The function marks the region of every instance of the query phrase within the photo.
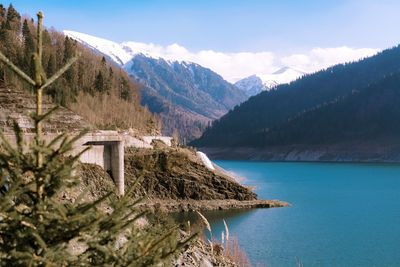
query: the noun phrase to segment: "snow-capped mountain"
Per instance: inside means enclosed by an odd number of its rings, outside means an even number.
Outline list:
[[[69,37],[90,48],[106,56],[117,64],[122,66],[131,60],[134,55],[133,53],[129,53],[122,45],[105,39],[78,32],[63,30],[64,34]]]
[[[306,73],[300,70],[290,67],[286,66],[279,69],[271,74],[260,74],[258,75],[261,79],[263,82],[263,84],[269,88],[273,88],[277,85],[282,84],[289,83],[305,75]]]
[[[177,130],[182,138],[189,140],[199,137],[206,126],[213,120],[219,118],[235,106],[247,99],[247,95],[233,85],[226,81],[219,75],[211,70],[195,63],[180,61],[170,61],[151,53],[138,43],[132,42],[118,43],[85,34],[64,30],[64,34],[110,59],[120,66],[134,79],[143,86],[141,90],[141,103],[146,106],[154,113],[159,114],[163,121],[164,129],[164,134],[172,134]]]
[[[238,81],[234,85],[241,90],[248,96],[252,96],[256,95],[262,91],[270,89],[264,85],[262,80],[261,79],[261,78],[256,75],[252,75],[252,76],[247,77]]]
[[[147,46],[142,43],[130,41],[126,42],[118,43],[102,38],[74,31],[64,30],[63,33],[67,36],[92,49],[104,55],[117,64],[123,67],[127,64],[137,55],[142,55],[156,59],[160,59],[161,58],[157,53],[153,51]],[[171,63],[175,62],[177,60],[165,60],[166,62]]]
[[[289,83],[305,75],[306,73],[302,71],[289,67],[285,66],[270,74],[259,74],[250,76],[240,80],[234,84],[249,96],[255,95],[265,90],[269,90],[281,84]]]

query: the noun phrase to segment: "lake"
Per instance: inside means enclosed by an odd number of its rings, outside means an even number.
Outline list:
[[[225,169],[245,178],[244,184],[253,186],[260,199],[277,199],[287,201],[293,206],[285,208],[208,212],[204,213],[210,222],[215,236],[219,236],[224,227],[222,219],[226,219],[231,235],[236,236],[240,244],[254,265],[269,266],[297,266],[301,263],[306,266],[400,266],[400,165],[380,164],[314,163],[286,163],[231,161],[214,161]]]

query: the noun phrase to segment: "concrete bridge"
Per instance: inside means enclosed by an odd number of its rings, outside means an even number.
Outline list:
[[[124,167],[124,151],[125,147],[147,148],[152,149],[151,141],[155,139],[163,141],[169,146],[171,145],[171,138],[169,137],[159,136],[143,137],[143,140],[133,137],[126,133],[115,131],[109,131],[95,130],[88,133],[76,142],[71,154],[71,155],[75,155],[81,152],[86,146],[91,146],[91,148],[80,156],[80,161],[83,163],[89,163],[101,166],[113,179],[116,185],[119,194],[123,195],[125,190]],[[46,142],[49,142],[55,138],[58,134],[54,133],[46,133],[42,136]],[[34,133],[25,133],[24,136],[26,142],[30,142],[34,140]],[[13,143],[15,142],[15,135],[7,132],[5,135],[7,139]]]
[[[124,193],[124,147],[148,148],[152,148],[152,140],[158,140],[163,141],[166,145],[171,146],[172,137],[158,136],[144,136],[139,139],[132,136],[125,132],[96,130],[94,126],[89,124],[85,119],[66,108],[61,107],[44,122],[43,127],[43,138],[48,142],[60,134],[64,132],[68,133],[71,137],[86,129],[91,129],[91,131],[76,142],[72,154],[76,154],[86,147],[92,145],[91,149],[83,154],[80,158],[81,162],[97,164],[104,168],[111,176],[114,180],[120,194]],[[36,109],[36,100],[33,95],[21,89],[0,86],[0,129],[6,137],[11,143],[15,142],[15,137],[13,131],[13,122],[16,121],[22,129],[24,137],[27,142],[33,141],[35,131],[33,122],[29,115],[30,113],[34,113]],[[49,99],[45,99],[43,106],[45,112],[51,109],[55,106]]]

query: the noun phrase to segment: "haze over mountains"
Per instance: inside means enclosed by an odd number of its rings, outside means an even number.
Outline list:
[[[255,95],[263,91],[267,91],[272,89],[281,84],[289,83],[305,75],[307,72],[297,70],[293,68],[285,66],[279,69],[271,74],[265,74],[253,75],[240,80],[235,83],[235,87],[236,86],[243,91],[250,97]]]
[[[314,74],[307,75],[292,83],[277,86],[275,90],[263,92],[253,97],[218,120],[214,122],[212,127],[206,130],[201,139],[195,140],[192,144],[201,147],[219,149],[232,148],[223,152],[219,151],[220,156],[234,156],[235,150],[237,157],[253,157],[283,159],[317,159],[324,160],[335,159],[350,160],[366,158],[380,160],[395,160],[391,157],[400,151],[400,128],[399,124],[400,110],[400,46],[386,50],[376,55],[354,63],[340,64]]]

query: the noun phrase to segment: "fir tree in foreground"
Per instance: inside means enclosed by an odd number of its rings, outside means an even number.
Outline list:
[[[15,138],[16,142],[11,143],[0,131],[0,266],[147,266],[168,264],[169,258],[195,236],[180,241],[177,227],[167,228],[159,224],[153,224],[149,226],[139,226],[136,221],[146,215],[137,208],[139,200],[132,197],[130,193],[120,198],[113,191],[92,202],[82,201],[85,192],[71,203],[60,202],[57,196],[67,190],[72,190],[80,182],[73,174],[79,155],[69,156],[75,141],[83,135],[72,137],[62,134],[47,144],[42,138],[42,123],[54,110],[42,115],[42,91],[64,73],[74,62],[76,58],[68,59],[65,66],[47,80],[42,69],[42,13],[38,12],[37,43],[33,57],[34,75],[33,79],[18,68],[0,52],[0,60],[26,82],[34,87],[37,98],[37,111],[32,116],[36,130],[34,142],[26,142],[17,123],[14,123]]]

